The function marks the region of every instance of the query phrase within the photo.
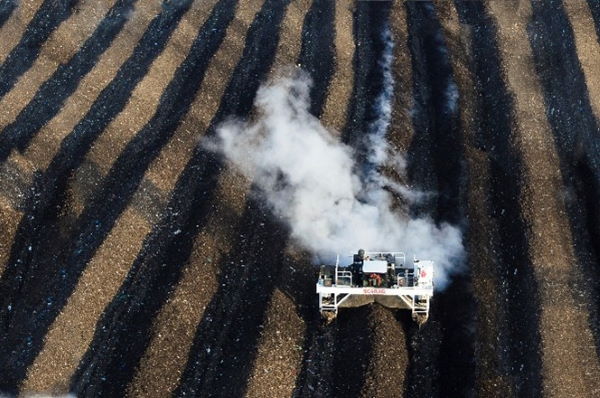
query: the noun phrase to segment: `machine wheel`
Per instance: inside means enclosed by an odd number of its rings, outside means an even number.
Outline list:
[[[414,321],[418,324],[419,328],[424,324],[425,324],[428,319],[428,315],[422,314],[413,314],[413,321]]]
[[[337,316],[335,312],[331,311],[322,311],[321,313],[321,317],[325,324],[328,325],[334,320],[335,320],[336,316]]]

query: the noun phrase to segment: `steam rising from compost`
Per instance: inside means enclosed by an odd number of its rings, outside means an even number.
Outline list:
[[[217,138],[205,144],[209,148],[220,152],[246,176],[261,188],[274,213],[289,224],[292,238],[319,256],[327,256],[333,252],[350,253],[362,248],[373,250],[402,250],[436,262],[436,285],[442,288],[447,283],[449,275],[458,269],[457,265],[462,255],[462,237],[458,228],[445,224],[437,226],[428,218],[411,219],[397,210],[392,211],[391,194],[382,184],[385,179],[372,178],[362,182],[356,172],[355,155],[350,147],[343,144],[309,112],[310,79],[303,72],[291,77],[284,77],[261,87],[256,98],[257,117],[251,122],[229,120],[217,128]],[[385,146],[385,139],[376,139],[370,143]],[[378,147],[377,153],[389,153],[388,147]],[[413,200],[410,189],[404,187],[408,200]],[[395,159],[390,163],[401,164],[401,160]]]

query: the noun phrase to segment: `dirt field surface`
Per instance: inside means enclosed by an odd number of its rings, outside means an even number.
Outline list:
[[[0,396],[71,393],[77,396],[320,397],[600,397],[600,0],[435,0],[431,1],[275,0],[0,0]],[[419,328],[407,311],[389,309],[375,304],[344,310],[329,324],[318,313],[315,287],[317,266],[267,205],[259,187],[217,154],[198,144],[228,118],[256,118],[253,103],[259,86],[291,68],[302,68],[311,76],[310,111],[340,140],[364,156],[363,137],[377,112],[373,105],[386,84],[382,59],[386,50],[383,29],[390,29],[394,42],[391,72],[395,85],[387,141],[406,159],[406,174],[390,176],[416,189],[435,193],[408,209],[413,215],[428,215],[436,222],[460,225],[465,248],[464,271],[433,298],[429,321]]]

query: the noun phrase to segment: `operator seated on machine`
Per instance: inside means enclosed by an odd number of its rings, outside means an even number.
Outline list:
[[[362,286],[363,269],[364,261],[368,260],[368,256],[365,256],[365,252],[363,249],[359,249],[358,254],[354,254],[353,259],[353,263],[351,266],[352,277],[354,282],[356,286]]]

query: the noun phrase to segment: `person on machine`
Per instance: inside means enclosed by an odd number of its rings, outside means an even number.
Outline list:
[[[353,280],[357,286],[362,286],[362,271],[364,263],[366,259],[365,252],[363,249],[360,249],[357,254],[353,255],[353,263],[351,267],[352,276]]]

